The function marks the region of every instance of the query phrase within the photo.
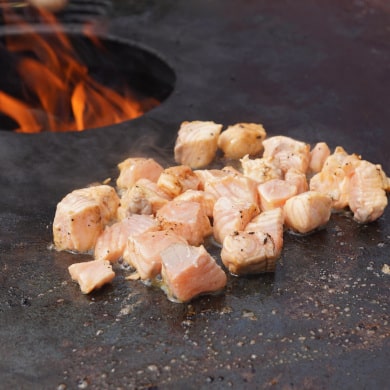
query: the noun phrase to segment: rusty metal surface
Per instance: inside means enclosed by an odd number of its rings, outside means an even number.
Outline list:
[[[69,278],[66,268],[77,259],[71,254],[50,251],[51,225],[56,203],[70,190],[117,175],[116,163],[131,155],[151,155],[164,164],[171,163],[171,150],[180,121],[197,119],[212,120],[228,125],[240,121],[262,122],[270,134],[285,134],[313,143],[324,139],[331,147],[341,145],[390,171],[388,127],[390,123],[390,10],[386,1],[232,1],[173,1],[116,2],[117,10],[107,25],[110,35],[138,41],[157,50],[175,69],[177,77],[175,91],[168,100],[142,118],[115,126],[80,133],[24,135],[0,131],[0,366],[1,388],[42,389],[192,388],[383,389],[389,385],[389,276],[381,271],[384,264],[390,264],[390,211],[371,225],[358,225],[345,215],[336,215],[324,231],[305,237],[286,235],[283,255],[274,274],[247,278],[230,278],[226,292],[219,296],[203,297],[184,305],[170,303],[161,291],[124,280],[125,273],[121,269],[112,285],[88,296],[83,296]]]

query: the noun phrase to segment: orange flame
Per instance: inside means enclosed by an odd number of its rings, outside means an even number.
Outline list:
[[[17,132],[34,133],[47,130],[55,132],[66,131],[81,131],[87,128],[93,128],[121,122],[141,116],[146,110],[159,104],[158,100],[151,98],[146,98],[141,101],[134,98],[129,91],[121,94],[99,83],[88,74],[88,68],[76,60],[75,52],[68,37],[57,28],[54,28],[50,35],[55,43],[51,44],[21,20],[19,24],[24,34],[11,35],[6,37],[6,46],[8,51],[19,55],[26,52],[33,53],[33,55],[19,59],[16,68],[20,78],[23,82],[23,88],[27,93],[26,99],[22,101],[0,90],[0,112],[13,119],[18,125]],[[53,15],[41,10],[45,23],[57,27],[57,23]],[[89,33],[90,40],[100,45],[99,41]]]

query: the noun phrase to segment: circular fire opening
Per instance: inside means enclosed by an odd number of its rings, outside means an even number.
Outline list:
[[[77,32],[65,32],[58,30],[37,32],[30,29],[28,33],[8,33],[0,38],[0,66],[2,77],[0,77],[0,130],[28,133],[78,131],[111,125],[137,118],[162,103],[172,93],[175,83],[175,74],[172,68],[155,53],[134,43],[107,36],[99,37],[94,35]]]

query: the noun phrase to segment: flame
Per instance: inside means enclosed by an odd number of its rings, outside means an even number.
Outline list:
[[[23,132],[30,133],[40,132],[41,126],[37,122],[33,114],[27,105],[20,101],[0,91],[0,103],[1,111],[7,115],[13,118],[15,117],[15,112],[18,112],[19,120],[19,124],[21,128],[26,130]]]
[[[16,69],[19,76],[22,81],[24,95],[22,99],[0,91],[0,112],[11,118],[17,125],[16,132],[31,133],[46,131],[60,132],[65,131],[81,131],[87,128],[94,128],[118,123],[141,116],[147,110],[159,104],[155,98],[136,99],[129,90],[120,93],[99,83],[90,76],[87,66],[77,60],[77,55],[68,37],[59,29],[55,16],[41,9],[40,13],[44,19],[45,23],[52,26],[53,30],[50,34],[50,42],[36,32],[33,28],[20,19],[18,23],[23,34],[17,34],[6,36],[6,49],[17,58]],[[98,48],[102,48],[101,42],[92,34],[89,29],[85,28],[86,35]]]

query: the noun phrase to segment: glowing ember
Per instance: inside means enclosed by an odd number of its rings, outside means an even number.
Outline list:
[[[0,112],[13,120],[17,125],[16,132],[35,133],[43,131],[81,131],[87,128],[94,128],[118,123],[141,116],[145,112],[160,103],[154,98],[137,99],[128,89],[120,93],[101,84],[91,77],[87,66],[81,63],[69,39],[57,26],[57,22],[52,14],[41,11],[45,23],[53,26],[53,30],[50,34],[50,40],[40,35],[26,23],[21,20],[19,24],[22,34],[6,36],[6,50],[13,57],[18,77],[23,81],[22,96],[13,96],[9,93],[0,90]],[[90,41],[96,42],[96,37]]]

